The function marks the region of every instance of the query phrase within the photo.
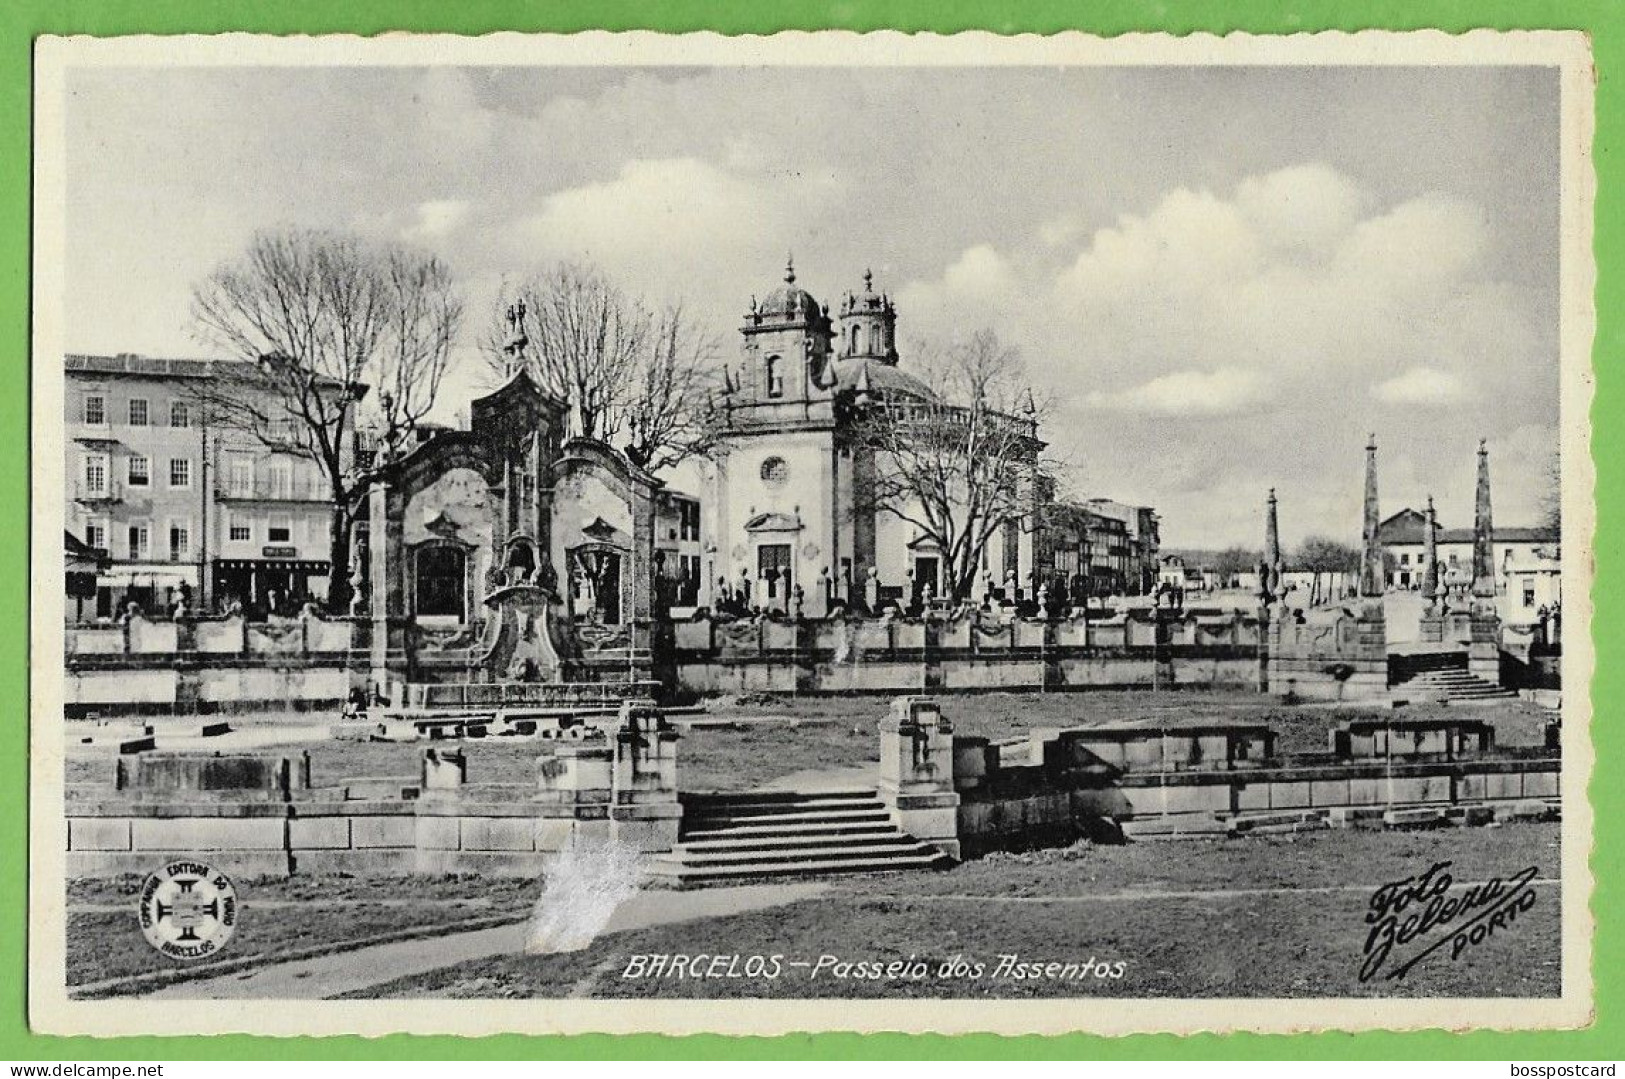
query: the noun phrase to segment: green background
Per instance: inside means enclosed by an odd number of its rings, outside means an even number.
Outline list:
[[[473,34],[502,30],[566,32],[591,28],[750,33],[823,28],[1047,33],[1074,28],[1108,36],[1132,31],[1285,33],[1315,30],[1525,28],[1585,29],[1592,37],[1597,75],[1595,162],[1599,182],[1595,247],[1599,268],[1593,451],[1599,477],[1594,636],[1597,654],[1592,731],[1598,757],[1590,794],[1596,814],[1594,874],[1596,1026],[1575,1032],[1359,1034],[1018,1038],[832,1034],[764,1039],[632,1037],[340,1038],[287,1040],[249,1037],[89,1039],[36,1037],[26,1024],[27,679],[28,521],[19,511],[0,514],[0,678],[11,718],[0,723],[0,1056],[13,1060],[280,1058],[422,1058],[805,1057],[1398,1058],[1431,1057],[1542,1059],[1625,1057],[1625,932],[1611,913],[1625,884],[1625,834],[1619,826],[1625,787],[1606,778],[1625,756],[1625,730],[1616,727],[1614,702],[1625,687],[1622,550],[1625,499],[1619,463],[1624,431],[1611,421],[1625,413],[1625,380],[1610,366],[1625,330],[1620,282],[1625,273],[1625,220],[1616,212],[1625,183],[1625,4],[1610,2],[1539,3],[1528,0],[1392,0],[1201,2],[1028,3],[1019,7],[980,0],[910,0],[886,5],[839,0],[778,7],[759,0],[701,3],[565,0],[548,4],[471,0],[286,0],[257,4],[194,0],[76,3],[71,0],[0,0],[0,358],[0,507],[21,507],[28,500],[28,319],[31,42],[39,34],[361,33],[403,30]]]

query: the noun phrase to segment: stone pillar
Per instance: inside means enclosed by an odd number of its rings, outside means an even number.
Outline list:
[[[1270,599],[1279,599],[1281,594],[1282,574],[1282,558],[1278,522],[1278,505],[1275,489],[1270,487],[1267,502],[1265,548],[1264,557],[1265,567],[1260,584],[1262,589],[1267,589]]]
[[[622,702],[615,732],[611,773],[610,834],[615,842],[646,852],[670,851],[678,840],[682,810],[678,797],[676,749],[677,735],[651,700],[628,700]]]
[[[420,787],[426,797],[432,794],[453,795],[459,792],[466,782],[467,762],[465,753],[460,750],[452,751],[429,748],[424,750],[420,765]]]
[[[1482,439],[1478,450],[1471,594],[1471,634],[1468,663],[1470,673],[1498,685],[1500,678],[1500,623],[1498,603],[1498,572],[1495,562],[1487,443]]]
[[[1359,577],[1359,596],[1363,599],[1380,599],[1385,591],[1385,572],[1383,552],[1378,533],[1380,521],[1378,502],[1376,444],[1374,432],[1370,437],[1366,449],[1366,458],[1362,550]]]
[[[609,841],[611,833],[610,811],[613,783],[613,751],[602,738],[576,743],[557,744],[554,754],[538,759],[536,801],[539,808],[536,841],[537,850],[555,851],[575,846]]]
[[[931,698],[912,696],[894,698],[890,712],[879,723],[881,749],[879,795],[889,806],[900,829],[958,859],[961,853],[957,814],[960,798],[953,788],[953,726],[941,715],[939,704]]]
[[[391,493],[387,483],[375,479],[368,492],[369,532],[369,560],[368,609],[371,621],[369,648],[370,680],[375,688],[394,699],[387,686],[403,675],[400,630],[405,615],[402,570],[403,521],[399,512],[393,513]]]

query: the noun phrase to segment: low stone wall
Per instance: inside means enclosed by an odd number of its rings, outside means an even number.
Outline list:
[[[1380,605],[1369,604],[1363,609],[1338,613],[1318,612],[1313,621],[1299,623],[1282,611],[1266,626],[1267,684],[1270,693],[1307,700],[1328,701],[1380,700],[1387,696],[1390,681],[1385,619]]]
[[[1276,758],[1274,731],[1256,722],[1212,722],[1163,728],[1134,726],[1034,730],[1029,738],[996,744],[984,738],[955,736],[937,701],[914,697],[899,699],[882,725],[881,792],[890,797],[898,823],[958,858],[991,850],[1068,843],[1084,836],[1114,836],[1129,828],[1145,832],[1221,832],[1263,813],[1317,814],[1348,820],[1361,811],[1551,803],[1557,799],[1561,760],[1554,746],[1497,749],[1483,724],[1473,719],[1396,720],[1393,729],[1369,730],[1376,721],[1352,719],[1333,732],[1331,752]]]
[[[311,788],[308,756],[157,754],[121,759],[110,786],[74,789],[67,804],[67,863],[70,876],[148,873],[171,858],[192,857],[241,875],[467,873],[506,876],[536,876],[549,856],[566,848],[612,841],[651,853],[670,850],[677,840],[682,810],[676,792],[675,734],[646,702],[625,702],[615,731],[579,744],[558,744],[538,758],[536,787],[468,785],[463,755],[425,749],[420,776],[360,781],[328,788]]]

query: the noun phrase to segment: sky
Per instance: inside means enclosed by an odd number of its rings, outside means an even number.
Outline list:
[[[1315,534],[1357,540],[1366,435],[1377,435],[1383,515],[1434,496],[1444,527],[1471,525],[1476,444],[1489,439],[1497,523],[1535,523],[1558,440],[1558,78],[1549,68],[369,68],[72,69],[67,82],[66,338],[70,352],[205,356],[189,314],[192,285],[242,251],[257,230],[289,226],[339,229],[428,249],[450,263],[468,298],[469,324],[441,397],[448,414],[491,382],[479,344],[502,286],[563,259],[589,261],[653,303],[682,302],[738,363],[738,326],[752,299],[777,286],[792,252],[800,285],[833,307],[869,270],[896,302],[902,355],[990,328],[1021,351],[1029,380],[1055,403],[1043,427],[1069,493],[1156,506],[1167,547],[1261,546],[1266,491],[1277,489],[1284,543]]]

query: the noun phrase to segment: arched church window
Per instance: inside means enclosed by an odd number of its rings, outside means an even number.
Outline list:
[[[855,355],[859,353],[859,326],[855,324],[851,327],[850,338],[850,346],[849,353]]]
[[[779,356],[769,356],[766,362],[766,395],[771,398],[778,398],[783,396],[784,389],[781,365],[781,360]]]

